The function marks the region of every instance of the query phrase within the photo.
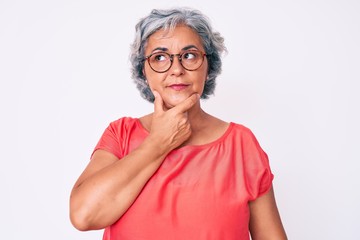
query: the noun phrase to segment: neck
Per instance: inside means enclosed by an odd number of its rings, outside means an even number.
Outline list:
[[[200,101],[198,101],[192,108],[187,111],[188,119],[191,125],[193,131],[196,131],[202,128],[207,121],[207,119],[211,116],[204,111],[203,110],[200,105]],[[140,118],[140,120],[144,128],[150,131],[150,129],[152,118],[153,112],[149,114],[144,116]]]
[[[188,119],[194,131],[195,130],[198,128],[201,128],[201,126],[205,121],[206,123],[205,119],[209,116],[202,108],[201,109],[200,102],[197,102],[192,108],[187,111],[188,115]]]

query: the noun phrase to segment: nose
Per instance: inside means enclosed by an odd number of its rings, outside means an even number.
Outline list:
[[[172,75],[181,75],[183,74],[185,70],[181,63],[180,56],[179,54],[174,54],[172,57],[172,65],[169,70],[170,71]]]

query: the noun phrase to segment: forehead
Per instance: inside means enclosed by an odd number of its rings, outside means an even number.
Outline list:
[[[146,52],[151,51],[156,48],[166,48],[170,50],[179,50],[187,46],[192,45],[196,46],[198,49],[203,50],[202,40],[198,33],[194,30],[188,26],[180,25],[171,30],[167,30],[161,29],[152,34],[148,39],[146,48]]]

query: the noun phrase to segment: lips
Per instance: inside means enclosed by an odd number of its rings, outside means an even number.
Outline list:
[[[180,91],[188,87],[190,85],[186,84],[171,84],[173,85],[169,85],[168,87],[176,91]]]

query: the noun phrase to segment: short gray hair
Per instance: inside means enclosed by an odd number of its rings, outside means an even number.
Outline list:
[[[134,42],[132,43],[130,56],[132,77],[140,92],[142,97],[151,102],[154,102],[154,97],[147,83],[143,72],[145,59],[145,49],[148,39],[152,34],[161,29],[169,30],[173,29],[178,25],[183,24],[191,28],[197,32],[202,40],[203,46],[207,55],[208,65],[208,78],[205,84],[201,98],[206,99],[214,92],[216,83],[216,78],[221,72],[221,68],[222,64],[221,59],[221,54],[227,50],[224,44],[224,38],[217,32],[212,29],[209,19],[204,15],[200,11],[188,8],[173,8],[175,9],[161,10],[155,9],[147,16],[143,18],[137,23]]]

